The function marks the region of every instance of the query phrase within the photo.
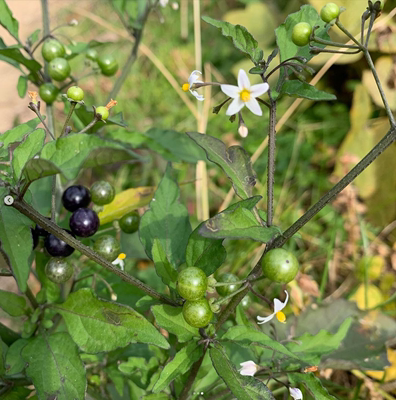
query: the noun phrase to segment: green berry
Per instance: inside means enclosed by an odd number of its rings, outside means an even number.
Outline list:
[[[93,248],[95,252],[101,255],[102,257],[111,262],[115,260],[120,253],[121,247],[119,243],[113,236],[109,235],[103,235],[95,241]]]
[[[101,106],[96,108],[96,113],[101,115],[101,117],[103,120],[107,120],[108,116],[109,116],[109,112],[107,108],[103,106]]]
[[[274,282],[283,283],[287,283],[293,280],[298,273],[299,265],[298,261],[294,254],[284,249],[279,248],[268,251],[264,256],[262,260],[262,269],[265,277],[269,279]]]
[[[67,91],[67,97],[71,99],[76,102],[81,101],[84,99],[84,92],[80,87],[76,86],[71,86]]]
[[[240,303],[243,308],[246,309],[250,306],[251,303],[251,299],[249,295],[247,294],[241,301]]]
[[[54,58],[49,64],[49,73],[50,77],[56,81],[63,81],[70,75],[71,69],[71,68],[67,60],[63,58]]]
[[[102,206],[108,204],[112,202],[115,196],[115,190],[113,186],[109,183],[105,181],[96,181],[91,187],[90,191],[92,200],[94,204]]]
[[[321,19],[325,22],[328,23],[338,17],[340,13],[340,9],[338,5],[334,3],[327,3],[321,10],[320,15]]]
[[[44,319],[41,324],[42,324],[42,326],[46,329],[51,329],[54,324],[52,320],[48,319]]]
[[[118,63],[115,58],[111,55],[107,55],[105,54],[103,55],[102,55],[97,58],[97,62],[100,68],[103,75],[107,76],[111,76],[115,74],[117,72],[118,68]]]
[[[177,285],[177,289],[180,296],[187,300],[197,300],[201,298],[205,295],[207,288],[207,278],[205,273],[199,268],[194,267],[190,267],[181,271],[178,276]]]
[[[72,266],[66,259],[62,258],[51,258],[48,262],[45,268],[45,274],[52,282],[57,283],[63,283],[69,280],[72,276],[74,271]]]
[[[295,45],[300,46],[304,46],[308,44],[309,42],[310,36],[312,32],[312,28],[311,25],[305,22],[300,22],[294,26],[292,33],[292,40]]]
[[[125,215],[119,220],[119,224],[122,231],[129,234],[136,232],[139,228],[140,217],[138,212],[136,210]]]
[[[51,83],[45,83],[40,86],[39,91],[39,95],[42,100],[47,104],[51,104],[56,100],[58,92],[58,88],[54,85]]]
[[[63,45],[58,40],[54,39],[49,39],[44,42],[44,43],[42,47],[42,55],[44,59],[48,62],[49,62],[56,58],[62,58],[65,54],[65,49]]]
[[[225,273],[225,274],[220,275],[217,280],[218,283],[231,283],[230,285],[224,286],[216,286],[216,289],[219,295],[225,297],[235,292],[240,286],[240,284],[233,284],[233,282],[235,282],[239,280],[237,276],[233,274],[229,273]]]
[[[213,313],[209,304],[206,298],[204,298],[194,301],[187,301],[184,303],[182,311],[185,321],[190,325],[197,328],[202,328],[208,325],[211,320],[213,316]]]
[[[96,50],[92,48],[90,48],[87,50],[86,57],[92,61],[96,61],[98,57],[98,54]]]

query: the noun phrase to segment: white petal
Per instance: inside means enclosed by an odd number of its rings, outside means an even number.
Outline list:
[[[236,98],[234,98],[234,99],[231,103],[227,109],[226,114],[230,116],[235,114],[237,113],[244,107],[245,103],[238,97]]]
[[[202,75],[201,71],[195,70],[190,74],[190,77],[188,78],[188,82],[190,85],[191,86],[197,81],[200,75]]]
[[[260,96],[268,91],[269,87],[270,86],[266,83],[260,83],[262,84],[258,84],[251,86],[250,90],[253,97],[257,97]]]
[[[256,115],[261,116],[262,116],[262,111],[259,105],[257,100],[253,97],[251,97],[250,100],[245,103],[247,107],[250,111]]]
[[[169,0],[159,0],[159,4],[163,7],[165,7],[168,3]]]
[[[262,324],[267,322],[271,320],[272,320],[276,313],[274,313],[272,314],[267,317],[263,317],[257,316],[257,320],[261,322],[258,322],[258,324]]]
[[[248,134],[248,129],[246,125],[240,125],[239,129],[238,127],[238,132],[242,138],[246,138]]]
[[[253,362],[255,361],[250,360],[245,362],[240,363],[240,366],[244,368],[245,367],[251,366],[255,366],[257,365]]]
[[[190,91],[197,100],[202,101],[204,100],[204,96],[199,94],[198,92],[194,90],[195,91],[190,90]]]
[[[221,90],[228,96],[232,98],[238,98],[239,96],[240,90],[238,86],[231,85],[227,85],[223,84],[225,85],[221,85]]]
[[[286,306],[288,302],[289,296],[287,291],[285,289],[286,297],[286,298],[284,302],[282,302],[278,299],[274,299],[274,313],[276,313],[284,309]]]
[[[290,394],[293,398],[293,399],[298,400],[302,400],[303,398],[303,396],[301,390],[297,388],[291,388],[290,386],[289,390]]]
[[[238,75],[238,85],[241,90],[246,89],[250,89],[250,82],[248,77],[246,73],[243,69],[240,69]]]

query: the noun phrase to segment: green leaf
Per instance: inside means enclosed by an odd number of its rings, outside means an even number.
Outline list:
[[[322,91],[309,84],[305,82],[302,82],[298,80],[290,80],[283,83],[280,94],[286,94],[292,97],[303,98],[318,101],[323,101],[336,100],[336,96],[332,94]]]
[[[258,48],[258,43],[245,27],[238,25],[234,25],[225,21],[221,21],[205,16],[202,19],[213,26],[217,27],[221,31],[222,35],[230,39],[233,43],[236,48],[246,54],[250,57],[253,63],[257,63],[262,60],[263,56],[263,51]]]
[[[336,398],[330,395],[326,389],[322,386],[321,382],[313,373],[305,374],[290,373],[288,376],[290,381],[293,386],[295,386],[300,383],[303,383],[312,394],[316,400],[336,400]]]
[[[195,342],[191,342],[184,347],[176,353],[175,357],[166,365],[161,374],[153,389],[153,393],[157,393],[168,387],[169,385],[176,377],[185,373],[190,369],[194,362],[198,360],[202,356],[203,352],[202,347]]]
[[[17,89],[19,97],[24,98],[26,94],[27,90],[27,87],[28,79],[25,75],[21,75],[18,80],[17,87]]]
[[[25,141],[20,144],[13,152],[12,166],[14,173],[15,180],[19,180],[21,176],[24,167],[28,160],[32,159],[36,154],[40,152],[44,145],[45,140],[46,136],[46,132],[42,129],[37,129],[28,136]]]
[[[243,199],[245,199],[252,196],[252,190],[256,182],[256,176],[253,170],[249,154],[240,146],[232,146],[227,149],[225,144],[220,140],[209,135],[193,132],[189,132],[186,134],[205,150],[208,160],[212,161],[222,168],[232,182],[236,194]]]
[[[180,192],[178,185],[172,176],[172,169],[170,164],[168,164],[165,174],[160,183],[150,204],[150,209],[145,213],[141,219],[139,229],[139,236],[148,256],[152,259],[152,250],[155,239],[159,239],[169,262],[176,268],[185,261],[185,252],[189,236],[191,232],[191,228],[187,209],[184,205],[180,204],[178,199]]]
[[[8,314],[14,317],[25,316],[28,308],[25,298],[14,293],[2,290],[0,290],[0,308],[4,310]]]
[[[15,61],[25,66],[28,70],[32,72],[36,72],[40,70],[42,67],[37,61],[30,59],[26,58],[21,52],[17,46],[12,46],[10,47],[4,48],[0,48],[0,56],[2,56]]]
[[[32,34],[28,36],[27,40],[27,44],[28,42],[30,46],[35,43],[38,39],[41,31],[40,29],[36,29]]]
[[[235,367],[228,358],[223,347],[219,344],[215,344],[210,350],[210,355],[214,367],[217,373],[223,380],[236,398],[239,400],[273,400],[275,399],[271,392],[264,383],[250,376],[241,376]]]
[[[19,25],[17,20],[13,17],[12,13],[7,4],[4,0],[0,0],[0,25],[2,25],[14,38],[18,38],[18,31]]]
[[[82,351],[89,353],[95,353],[105,351],[110,351],[120,347],[123,347],[130,343],[145,343],[152,344],[167,349],[169,345],[165,338],[158,332],[154,326],[141,315],[131,308],[123,305],[98,299],[94,294],[91,289],[83,288],[69,295],[68,299],[62,305],[53,305],[53,308],[60,313],[63,317],[70,334]]]
[[[84,134],[72,134],[65,137],[50,142],[45,145],[41,153],[40,158],[52,162],[56,167],[60,169],[65,177],[70,180],[75,179],[82,168],[89,168],[134,159],[138,159],[141,157],[131,151],[126,150],[123,146],[106,141],[94,135]]]
[[[5,364],[6,366],[6,371],[7,375],[12,375],[20,373],[26,368],[26,364],[21,355],[22,350],[30,341],[26,339],[19,339],[12,344],[7,351]]]
[[[56,302],[59,298],[61,293],[60,285],[51,281],[47,276],[45,272],[45,267],[50,258],[49,256],[42,252],[36,251],[35,253],[36,271],[38,277],[41,284],[41,290],[45,292],[45,297],[48,303]]]
[[[156,323],[162,328],[172,334],[176,335],[179,342],[185,342],[190,340],[194,337],[200,337],[198,329],[191,326],[192,325],[187,324],[183,316],[181,307],[175,307],[168,305],[156,305],[151,307],[151,310],[155,318]]]
[[[21,177],[22,175],[26,181],[32,182],[36,180],[57,174],[63,172],[58,167],[51,162],[47,160],[38,158],[34,158],[27,161],[23,168],[21,173]]]
[[[19,339],[20,339],[20,335],[15,332],[0,322],[0,337],[3,341],[5,343],[9,346]]]
[[[30,267],[29,258],[32,251],[33,243],[31,229],[33,222],[28,218],[12,207],[4,205],[4,197],[9,194],[7,189],[0,187],[0,233],[1,247],[8,257],[11,267],[19,288],[21,292],[25,292],[27,287],[26,283],[30,272]]]
[[[175,268],[171,265],[166,256],[165,252],[159,239],[154,239],[152,250],[152,254],[155,267],[157,274],[161,278],[164,283],[169,286],[175,287],[174,281],[176,282],[178,274]]]
[[[43,336],[38,336],[22,349],[22,357],[28,365],[26,369],[27,376],[31,378],[37,391],[38,398],[44,400],[52,398],[59,400],[81,399],[85,398],[86,383],[85,369],[79,356],[77,347],[68,334],[64,332],[61,332],[48,336],[45,332]]]
[[[34,400],[38,398],[36,397],[29,397],[29,396],[32,392],[28,389],[24,387],[18,386],[14,386],[11,390],[6,392],[2,395],[0,396],[0,400],[18,400],[25,399],[30,398],[28,399]]]
[[[212,239],[201,236],[199,232],[204,223],[203,221],[192,233],[189,238],[186,251],[186,262],[188,267],[193,266],[197,267],[203,270],[207,276],[212,274],[222,265],[226,258],[227,253],[223,245],[223,239]]]
[[[6,354],[8,351],[8,347],[1,337],[0,338],[0,376],[4,376],[6,372]]]
[[[4,133],[0,138],[0,143],[3,143],[3,146],[1,150],[7,149],[11,143],[21,142],[25,135],[30,133],[35,130],[37,126],[40,122],[39,118],[35,118],[27,122],[19,125]]]
[[[222,340],[230,340],[238,342],[240,344],[248,347],[255,343],[271,349],[295,359],[299,359],[299,357],[279,342],[274,340],[264,333],[253,328],[244,325],[242,326],[234,326],[228,329],[226,333],[222,336]]]
[[[261,198],[261,196],[256,196],[250,199],[255,201],[248,205],[245,200],[235,204],[231,207],[209,219],[200,227],[199,232],[202,236],[213,239],[230,238],[246,238],[265,243],[281,233],[279,229],[275,226],[267,227],[261,225],[257,220],[252,210],[254,206]]]

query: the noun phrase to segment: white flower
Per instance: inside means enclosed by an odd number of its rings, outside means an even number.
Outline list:
[[[204,97],[197,92],[196,90],[191,90],[192,86],[196,83],[203,83],[202,81],[198,80],[199,76],[203,74],[199,71],[198,70],[194,70],[188,79],[188,83],[184,83],[182,87],[182,90],[186,92],[189,91],[197,100],[202,101],[204,100]]]
[[[246,138],[248,134],[248,130],[247,126],[243,123],[241,123],[238,129],[238,132],[242,138]]]
[[[268,91],[269,85],[266,83],[257,84],[252,86],[250,84],[249,78],[244,70],[240,69],[238,76],[238,86],[221,84],[221,90],[228,96],[234,99],[229,106],[226,112],[226,115],[233,115],[240,111],[245,105],[250,111],[259,116],[262,116],[262,111],[256,98],[262,95]]]
[[[163,7],[164,7],[168,4],[169,0],[159,0],[159,4]]]
[[[254,376],[254,374],[261,368],[252,361],[250,360],[239,364],[242,368],[239,371],[241,375],[246,376]]]
[[[267,317],[263,317],[257,316],[258,324],[262,324],[267,322],[273,319],[274,315],[280,322],[284,323],[286,319],[286,318],[285,314],[281,311],[286,307],[289,297],[288,293],[285,289],[286,297],[285,302],[281,302],[279,299],[275,298],[274,301],[274,312],[270,315]]]
[[[120,253],[116,259],[111,263],[116,266],[119,265],[121,270],[123,271],[124,269],[124,263],[125,265],[124,259],[126,258],[126,254],[124,253]]]
[[[293,397],[294,400],[302,400],[303,398],[303,396],[301,390],[297,388],[291,388],[290,386],[289,390],[291,397]]]

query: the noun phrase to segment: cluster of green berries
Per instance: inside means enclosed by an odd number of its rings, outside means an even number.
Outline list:
[[[312,27],[309,23],[305,22],[301,22],[296,24],[293,28],[292,33],[292,40],[295,45],[300,46],[305,46],[309,43],[312,32]],[[340,13],[340,9],[338,5],[334,3],[327,3],[322,9],[320,13],[321,18],[324,22],[329,23],[338,17]]]
[[[51,318],[53,313],[50,309],[47,308],[43,309],[39,307],[33,311],[29,317],[24,323],[21,336],[23,339],[27,339],[33,335],[39,325],[46,329],[51,329],[54,324]]]

